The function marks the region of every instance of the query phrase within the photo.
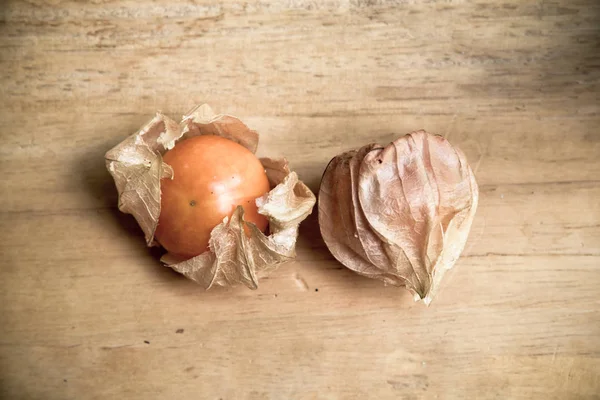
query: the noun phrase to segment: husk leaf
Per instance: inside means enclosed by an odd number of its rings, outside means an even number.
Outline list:
[[[384,147],[373,144],[335,157],[325,171],[319,193],[319,222],[324,240],[334,257],[347,267],[364,276],[379,279],[389,284],[406,287],[414,293],[416,299],[423,299],[427,305],[436,293],[444,273],[454,265],[464,247],[478,202],[478,188],[472,171],[463,153],[440,136],[417,131],[400,138]]]

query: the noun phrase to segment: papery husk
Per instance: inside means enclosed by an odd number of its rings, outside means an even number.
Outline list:
[[[311,212],[316,200],[314,194],[298,178],[296,173],[291,171],[286,160],[263,158],[261,162],[265,168],[272,190],[256,200],[259,213],[266,216],[269,222],[269,234],[265,235],[253,224],[245,221],[242,207],[238,206],[230,218],[226,218],[212,230],[208,251],[187,260],[180,260],[167,253],[161,259],[165,264],[208,289],[214,285],[229,286],[241,283],[253,289],[257,288],[259,278],[266,275],[280,265],[294,258],[299,225]],[[201,135],[218,135],[239,143],[254,153],[258,144],[258,134],[238,119],[228,115],[216,115],[207,104],[195,108],[183,118],[179,125],[160,112],[137,132],[107,152],[105,157],[107,168],[114,178],[119,197],[119,209],[134,216],[144,233],[148,246],[159,245],[153,238],[159,220],[161,200],[160,183],[162,178],[173,178],[173,169],[162,160],[162,155],[180,140]]]
[[[465,245],[478,203],[478,188],[472,171],[463,153],[442,137],[421,131],[417,131],[400,138],[384,147],[376,144],[370,144],[359,149],[344,153],[332,159],[323,176],[319,193],[319,221],[321,232],[326,244],[336,259],[350,269],[362,275],[381,280],[387,284],[406,287],[415,295],[415,299],[429,304],[439,287],[444,273],[454,265]]]

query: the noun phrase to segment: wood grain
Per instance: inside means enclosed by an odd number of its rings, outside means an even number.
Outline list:
[[[199,398],[216,399],[594,399],[600,395],[600,5],[593,0],[304,1],[95,1],[27,0],[0,4],[0,191],[0,252],[3,262],[0,277],[0,397],[9,399]],[[353,274],[336,262],[323,245],[314,214],[302,225],[297,261],[278,270],[253,292],[243,287],[205,291],[158,264],[156,251],[145,248],[142,235],[132,218],[116,211],[116,191],[104,166],[103,153],[143,124],[158,109],[176,118],[202,101],[237,116],[261,133],[260,155],[285,156],[315,192],[327,161],[339,152],[374,141],[382,143],[419,128],[442,134],[467,153],[481,188],[480,207],[465,252],[430,308],[414,303],[408,293]]]

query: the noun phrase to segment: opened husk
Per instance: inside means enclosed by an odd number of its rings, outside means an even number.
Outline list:
[[[294,258],[299,225],[311,212],[316,200],[311,190],[299,180],[295,172],[290,171],[286,160],[263,158],[262,162],[272,190],[256,200],[259,213],[266,216],[269,222],[269,235],[265,235],[253,224],[245,221],[242,207],[238,206],[230,218],[226,218],[212,230],[208,251],[182,262],[167,253],[161,260],[167,265],[208,289],[215,284],[225,286],[241,283],[253,289],[257,288],[259,278],[266,275],[281,264]],[[185,115],[179,124],[160,113],[138,131],[105,154],[107,168],[115,180],[119,198],[119,209],[134,216],[144,233],[148,246],[159,245],[153,238],[160,214],[161,200],[160,182],[162,178],[173,178],[173,169],[162,160],[162,155],[179,140],[201,135],[218,135],[239,143],[254,153],[258,144],[258,134],[250,129],[237,118],[226,115],[215,115],[208,105],[201,105]]]
[[[362,275],[381,280],[387,284],[407,287],[415,296],[416,300],[423,299],[426,304],[430,303],[438,288],[444,273],[454,265],[464,247],[478,203],[478,188],[472,171],[463,153],[442,137],[421,131],[417,131],[400,138],[384,147],[376,144],[370,144],[358,149],[341,154],[331,160],[324,173],[319,193],[319,221],[321,232],[327,246],[336,259],[350,269]]]

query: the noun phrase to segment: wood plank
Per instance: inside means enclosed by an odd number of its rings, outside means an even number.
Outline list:
[[[464,258],[431,309],[413,304],[408,293],[380,285],[341,269],[322,268],[322,263],[281,269],[254,292],[240,288],[202,292],[193,284],[167,275],[149,262],[143,270],[123,272],[127,264],[106,259],[86,264],[86,268],[106,271],[96,275],[70,275],[59,271],[60,266],[47,265],[61,278],[54,280],[55,286],[35,295],[40,282],[23,280],[23,286],[5,314],[2,353],[8,359],[20,359],[21,371],[9,369],[3,375],[13,393],[31,393],[32,398],[47,391],[60,396],[95,388],[95,399],[120,393],[136,397],[202,393],[207,397],[268,398],[285,393],[296,399],[324,389],[341,397],[358,398],[367,394],[388,397],[410,392],[419,396],[468,397],[479,395],[482,387],[492,387],[497,398],[529,398],[548,393],[549,398],[591,397],[598,392],[598,326],[588,323],[599,319],[597,258],[572,256],[487,257]],[[295,284],[299,274],[308,283],[308,291]],[[37,387],[25,385],[33,376],[42,380]],[[118,387],[104,384],[108,382],[120,382]]]
[[[26,399],[182,398],[237,399],[596,399],[600,390],[600,123],[600,53],[598,49],[600,4],[591,0],[500,1],[262,1],[138,1],[10,0],[0,6],[0,202],[0,397]],[[104,167],[103,154],[160,110],[175,118],[201,102],[239,117],[262,134],[258,155],[284,156],[315,193],[326,164],[334,155],[370,142],[384,143],[420,127],[443,135],[466,152],[480,185],[480,204],[467,247],[430,308],[413,302],[409,292],[358,276],[335,261],[320,238],[315,212],[301,227],[297,259],[261,281],[257,291],[239,287],[205,291],[157,262],[161,250],[147,248],[134,219],[117,212],[115,187]]]

